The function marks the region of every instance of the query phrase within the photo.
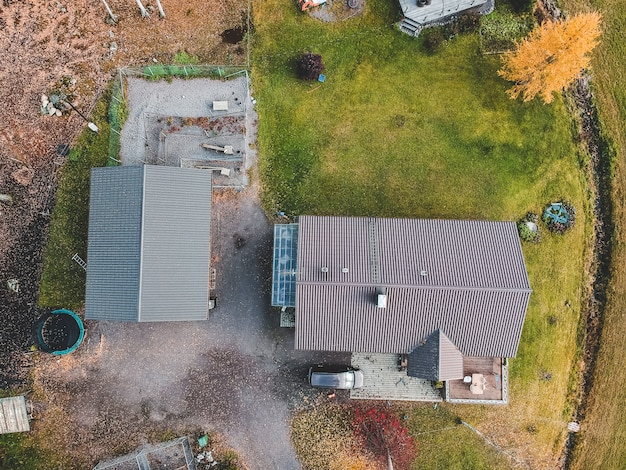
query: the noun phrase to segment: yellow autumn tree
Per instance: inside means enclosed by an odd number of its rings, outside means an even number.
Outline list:
[[[599,43],[601,14],[595,12],[575,15],[568,19],[554,22],[546,21],[538,28],[532,31],[529,36],[517,44],[515,49],[504,54],[502,70],[497,71],[499,75],[516,84],[506,92],[514,99],[521,95],[524,101],[529,101],[538,95],[547,103],[551,103],[555,92],[559,92],[571,84],[590,63],[589,53]]]

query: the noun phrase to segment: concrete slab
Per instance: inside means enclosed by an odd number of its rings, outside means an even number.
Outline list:
[[[350,397],[356,399],[368,399],[439,402],[443,401],[441,391],[435,387],[432,382],[407,376],[405,370],[399,372],[397,362],[398,354],[353,353],[351,362],[352,366],[364,372],[364,387],[350,391]]]

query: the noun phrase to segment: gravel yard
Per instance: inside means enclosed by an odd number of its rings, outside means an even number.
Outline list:
[[[247,171],[255,162],[255,153],[249,144],[255,140],[256,116],[248,90],[248,78],[244,73],[237,77],[226,80],[200,79],[163,81],[149,81],[134,77],[127,77],[127,103],[129,115],[122,131],[121,142],[121,164],[134,166],[145,164],[208,168],[229,170],[228,178],[220,178],[220,172],[214,172],[214,186],[244,187],[249,183]],[[208,144],[224,148],[230,145],[232,153],[205,149],[201,144]],[[227,110],[215,109],[214,102],[226,103]]]
[[[278,329],[278,313],[270,310],[266,281],[269,277],[270,228],[258,205],[257,192],[252,188],[215,202],[216,233],[223,233],[225,246],[216,248],[220,304],[208,321],[200,323],[124,324],[87,322],[87,339],[76,353],[62,357],[30,353],[32,322],[38,315],[37,300],[42,251],[56,188],[56,171],[66,160],[57,153],[59,145],[70,143],[85,124],[75,112],[59,118],[40,115],[40,95],[53,93],[64,81],[72,82],[75,107],[87,115],[118,67],[170,62],[182,50],[197,55],[202,63],[245,63],[246,45],[224,42],[222,33],[241,26],[248,4],[244,1],[164,3],[168,20],[159,20],[158,15],[142,20],[135,4],[116,0],[108,1],[118,18],[117,26],[106,23],[103,5],[83,0],[51,3],[38,0],[29,3],[9,1],[3,4],[3,34],[0,41],[7,52],[0,61],[4,101],[7,106],[7,122],[0,134],[0,193],[12,195],[13,204],[0,207],[0,263],[3,282],[10,278],[19,281],[19,293],[3,289],[0,293],[0,309],[6,322],[0,334],[2,354],[0,382],[3,386],[33,378],[31,399],[34,405],[33,438],[41,440],[43,449],[70,453],[73,462],[64,468],[91,468],[97,461],[126,453],[142,443],[160,441],[171,431],[180,434],[203,430],[221,432],[251,469],[298,468],[288,437],[290,410],[319,395],[304,385],[307,365],[322,357],[293,351],[293,332]],[[197,117],[220,118],[211,114],[212,100],[228,100],[230,109],[249,105],[245,77],[225,82],[212,80],[198,87],[198,81],[140,82],[150,100],[141,112],[154,116],[193,117],[189,110],[197,106]],[[248,132],[254,133],[256,115],[244,113],[245,133],[228,136],[245,150],[243,176],[254,162],[254,153],[249,145]],[[146,153],[144,130],[137,121],[133,133],[126,141],[124,151],[138,162]],[[245,247],[234,249],[233,234],[246,237]],[[168,109],[165,96],[171,94],[174,100]],[[179,94],[169,92],[172,86],[181,86]]]
[[[172,63],[178,53],[184,51],[203,64],[245,64],[249,45],[244,41],[225,41],[226,33],[235,30],[248,31],[248,0],[163,2],[168,19],[160,19],[152,4],[145,5],[153,13],[151,18],[142,19],[136,3],[123,0],[111,0],[107,2],[117,17],[117,24],[108,23],[104,5],[90,0],[55,1],[41,0],[28,1],[4,0],[1,7],[0,24],[0,43],[3,53],[0,58],[0,95],[5,111],[0,136],[0,193],[11,196],[12,204],[0,203],[0,277],[4,286],[9,279],[19,281],[19,292],[0,288],[0,313],[4,321],[0,333],[0,386],[25,385],[30,374],[31,361],[23,355],[30,350],[32,324],[41,312],[37,305],[42,258],[57,185],[57,172],[68,158],[58,153],[59,149],[71,144],[86,124],[75,111],[60,117],[41,114],[41,97],[62,91],[73,96],[73,104],[84,116],[90,116],[94,104],[121,67]]]
[[[248,469],[293,469],[300,467],[290,440],[290,420],[293,411],[327,399],[326,394],[306,385],[308,366],[320,363],[349,364],[350,355],[294,351],[293,329],[279,328],[280,312],[270,306],[272,227],[259,204],[257,183],[244,188],[242,184],[235,189],[214,189],[211,233],[213,266],[217,272],[215,290],[218,308],[211,310],[208,321],[128,324],[112,322],[86,322],[87,339],[76,353],[60,357],[40,356],[33,376],[36,394],[47,398],[37,404],[41,418],[36,427],[45,434],[49,425],[54,444],[72,454],[77,468],[85,468],[133,450],[143,443],[164,440],[158,436],[171,434],[186,435],[207,431],[218,433],[240,456]],[[247,76],[226,81],[200,79],[151,82],[130,77],[127,98],[130,113],[122,133],[122,158],[124,166],[158,162],[158,153],[164,128],[156,124],[173,127],[185,120],[184,132],[203,130],[192,150],[188,139],[176,131],[170,133],[181,158],[168,162],[176,166],[187,161],[191,151],[204,151],[198,142],[210,135],[212,144],[232,145],[245,151],[240,164],[245,170],[255,163],[251,148],[256,128],[256,119],[247,89]],[[212,100],[227,100],[232,113],[220,116],[212,111]],[[233,180],[214,171],[214,185],[217,178]]]
[[[45,357],[37,371],[35,383],[65,415],[65,425],[55,428],[59,442],[71,443],[77,458],[91,464],[132,449],[156,434],[169,430],[182,434],[198,430],[217,431],[237,451],[250,469],[298,469],[299,465],[289,437],[290,414],[294,410],[327,398],[326,394],[308,387],[305,380],[309,365],[323,362],[349,365],[350,355],[293,351],[293,329],[279,328],[279,311],[269,306],[272,234],[271,226],[258,203],[257,189],[254,185],[242,192],[231,190],[215,194],[212,235],[217,281],[218,306],[206,322],[178,322],[134,324],[98,322],[87,322],[88,340],[76,353],[59,358]]]

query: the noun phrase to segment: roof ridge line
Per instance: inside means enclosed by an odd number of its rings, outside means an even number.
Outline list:
[[[496,287],[477,287],[461,286],[425,285],[393,284],[384,282],[373,284],[375,283],[351,282],[341,282],[329,281],[325,282],[321,281],[300,281],[296,281],[296,285],[335,286],[362,287],[370,287],[374,288],[379,287],[382,285],[389,288],[422,289],[445,290],[445,289],[475,291],[495,291],[518,292],[532,292],[532,288],[518,288]]]

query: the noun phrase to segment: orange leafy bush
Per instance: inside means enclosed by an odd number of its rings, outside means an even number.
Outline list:
[[[547,103],[551,103],[555,92],[561,91],[574,81],[589,64],[590,60],[589,54],[599,42],[601,14],[595,12],[575,15],[568,19],[555,22],[546,21],[526,38],[517,44],[515,49],[504,54],[502,69],[497,73],[504,78],[516,84],[507,92],[512,99],[522,96],[524,101],[529,101],[538,95]]]

